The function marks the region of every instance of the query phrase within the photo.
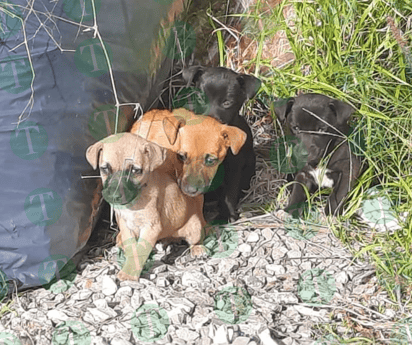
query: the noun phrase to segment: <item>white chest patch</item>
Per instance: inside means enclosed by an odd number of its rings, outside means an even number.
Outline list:
[[[134,229],[135,227],[135,212],[131,211],[133,210],[125,209],[116,209],[115,211],[124,221],[129,229]]]
[[[318,186],[328,188],[333,188],[334,181],[325,174],[331,171],[328,169],[324,169],[316,168],[316,169],[309,171],[310,175],[312,175],[316,182]]]

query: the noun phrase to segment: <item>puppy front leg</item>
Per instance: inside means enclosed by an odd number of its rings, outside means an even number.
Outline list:
[[[126,229],[126,225],[125,225],[123,220],[116,212],[116,219],[119,230],[119,231],[116,237],[116,246],[118,247],[122,247],[122,229]]]
[[[241,172],[240,197],[243,197],[244,193],[243,194],[242,190],[246,190],[250,188],[250,183],[252,178],[255,174],[256,170],[256,159],[254,155],[247,157],[247,159],[246,164],[242,167]]]
[[[334,183],[334,187],[332,192],[329,197],[325,209],[325,215],[338,215],[342,214],[343,208],[343,202],[345,198],[349,192],[350,188],[350,174],[340,171],[334,171],[327,174],[329,178],[332,178]]]
[[[328,177],[333,179],[334,187],[332,192],[328,199],[327,205],[325,209],[326,215],[332,214],[333,215],[340,215],[343,211],[343,203],[356,180],[359,176],[361,169],[361,161],[358,157],[351,155],[347,158],[336,159],[328,168],[332,171],[326,174]]]
[[[228,213],[226,214],[226,218],[229,222],[233,222],[237,220],[239,216],[236,210],[237,209],[237,205],[239,201],[241,191],[240,189],[240,185],[242,177],[242,170],[237,168],[235,171],[225,170],[225,172],[227,179],[225,177],[225,183],[223,197],[223,209],[227,209]]]
[[[192,257],[199,257],[203,255],[206,251],[205,247],[203,246],[203,242],[209,231],[209,227],[204,220],[203,217],[199,217],[198,215],[193,215],[188,223],[188,228],[191,232],[184,238],[190,246],[190,252]]]
[[[315,183],[312,176],[309,173],[310,167],[306,167],[299,171],[296,175],[294,182],[292,186],[292,191],[286,210],[289,214],[301,216],[303,212],[303,204],[306,200],[306,194],[303,186],[307,187],[309,191],[312,191],[315,186]]]
[[[133,236],[133,232],[128,229],[128,233],[122,233],[123,248],[125,253],[126,261],[122,269],[118,274],[119,280],[138,280],[144,268],[146,262],[158,239],[162,229],[159,221],[152,224],[148,223],[140,227],[140,236],[137,238]]]

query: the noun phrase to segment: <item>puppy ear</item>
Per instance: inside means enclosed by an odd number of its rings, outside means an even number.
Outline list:
[[[178,134],[180,128],[184,126],[186,123],[185,119],[182,118],[177,116],[172,116],[163,119],[163,128],[166,135],[168,139],[170,144],[173,145],[175,144]]]
[[[147,156],[147,161],[150,164],[149,169],[151,172],[153,171],[164,163],[166,159],[166,156],[167,150],[154,143],[148,142],[144,144],[143,150],[143,154]]]
[[[295,99],[293,98],[289,98],[287,99],[281,99],[275,102],[274,105],[275,114],[281,122],[283,124],[285,123],[287,116],[290,112],[295,101]]]
[[[187,86],[190,86],[192,83],[196,85],[200,78],[204,72],[204,68],[201,66],[191,66],[193,67],[186,68],[183,70],[182,75],[183,79],[187,82]]]
[[[98,166],[100,153],[103,148],[104,143],[103,143],[99,141],[88,148],[86,152],[86,158],[89,163],[93,168],[95,170],[96,170]]]
[[[339,100],[334,100],[329,103],[329,106],[331,109],[336,115],[337,122],[339,125],[346,124],[349,119],[356,109],[354,108],[350,105],[346,103]]]
[[[230,146],[231,150],[234,155],[237,155],[244,144],[246,140],[247,136],[245,132],[236,127],[224,125],[224,129],[222,131],[222,135],[226,143],[226,147]]]
[[[261,85],[261,80],[251,75],[241,74],[240,74],[238,78],[239,83],[244,87],[246,93],[247,99],[250,99],[254,97],[258,91]]]

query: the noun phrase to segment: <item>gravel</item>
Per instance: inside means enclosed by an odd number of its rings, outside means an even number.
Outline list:
[[[308,240],[295,239],[283,226],[287,216],[281,211],[274,213],[239,221],[229,227],[229,231],[236,231],[238,243],[231,245],[231,255],[226,255],[217,238],[215,251],[201,259],[192,259],[185,244],[171,244],[166,247],[156,246],[153,264],[138,282],[118,282],[116,275],[120,269],[117,260],[118,248],[112,246],[106,250],[105,257],[88,254],[84,257],[75,280],[66,282],[67,289],[41,288],[26,291],[14,296],[8,305],[10,312],[5,312],[0,320],[0,332],[7,332],[19,337],[21,344],[112,344],[116,345],[139,344],[233,344],[237,345],[313,344],[327,334],[315,326],[327,325],[337,330],[342,337],[362,335],[362,330],[373,328],[384,333],[397,315],[385,292],[380,290],[372,267],[365,261],[354,259],[335,237],[323,229]],[[357,328],[344,327],[352,323],[357,323]],[[386,308],[384,314],[378,311]]]

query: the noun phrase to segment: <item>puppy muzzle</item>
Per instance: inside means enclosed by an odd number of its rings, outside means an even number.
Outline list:
[[[205,179],[201,177],[195,177],[191,176],[186,179],[182,181],[180,186],[183,192],[184,193],[189,196],[194,197],[205,192],[209,187],[210,183],[206,183]]]
[[[103,197],[109,204],[114,205],[125,205],[129,204],[140,196],[143,185],[139,184],[135,184],[128,176],[128,172],[117,172],[108,178],[103,185],[103,189],[102,193]]]

